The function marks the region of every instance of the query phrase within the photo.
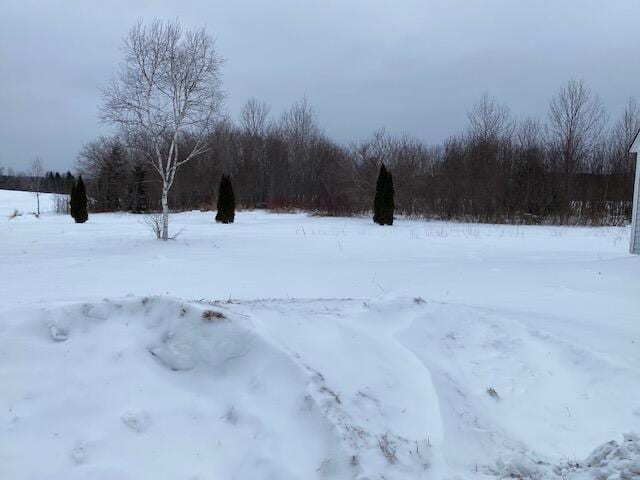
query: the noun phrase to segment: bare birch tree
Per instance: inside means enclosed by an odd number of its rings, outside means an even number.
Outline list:
[[[44,173],[44,167],[42,159],[39,157],[35,157],[31,162],[29,172],[31,179],[31,184],[32,190],[35,194],[37,203],[36,217],[40,215],[40,196],[41,190],[42,180]]]
[[[163,22],[156,19],[148,26],[140,22],[133,27],[125,38],[123,44],[124,59],[119,72],[108,88],[103,91],[102,119],[119,127],[129,146],[143,152],[148,162],[159,175],[162,182],[162,228],[161,239],[168,240],[168,195],[178,170],[181,166],[207,151],[206,138],[219,116],[224,95],[221,84],[221,68],[223,61],[216,50],[215,41],[203,30],[183,31],[178,21]],[[188,144],[185,152],[179,150]]]

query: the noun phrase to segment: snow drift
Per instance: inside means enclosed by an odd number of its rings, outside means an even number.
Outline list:
[[[192,478],[345,478],[352,467],[335,431],[308,393],[308,376],[291,359],[253,332],[246,320],[228,311],[184,304],[173,299],[147,298],[66,306],[41,310],[32,319],[18,318],[2,334],[3,364],[12,366],[3,376],[4,400],[9,402],[10,428],[0,455],[0,478]],[[25,462],[25,448],[38,462]]]
[[[598,447],[586,458],[582,461],[564,461],[556,465],[551,465],[541,461],[536,461],[524,455],[517,456],[509,462],[499,462],[496,472],[501,479],[561,480],[631,480],[640,478],[640,437],[633,434],[624,434],[621,444],[614,440],[608,442]]]
[[[97,302],[22,307],[0,313],[0,407],[5,414],[0,439],[0,478],[23,479],[61,478],[72,479],[354,479],[360,480],[494,478],[568,479],[636,478],[640,455],[637,437],[629,433],[620,444],[609,442],[582,461],[567,460],[574,451],[581,459],[608,434],[594,419],[599,416],[612,431],[638,430],[638,415],[634,413],[639,374],[608,358],[565,341],[540,328],[532,329],[512,315],[409,298],[389,297],[372,302],[355,300],[275,300],[213,303],[184,301],[166,297],[108,299]]]
[[[406,478],[431,467],[433,439],[404,437],[425,417],[415,412],[407,422],[397,422],[395,406],[376,396],[375,389],[359,391],[355,396],[336,388],[315,365],[269,340],[249,317],[228,306],[186,303],[166,297],[116,300],[13,311],[5,314],[0,340],[3,370],[1,401],[9,416],[0,453],[0,478],[135,479],[139,478],[230,479],[369,478]],[[390,365],[384,379],[408,388],[409,376],[394,381],[394,358],[381,358]],[[325,355],[331,359],[333,346],[325,343]],[[361,366],[364,378],[374,376]],[[431,400],[418,392],[417,401]],[[384,352],[373,350],[370,357]]]

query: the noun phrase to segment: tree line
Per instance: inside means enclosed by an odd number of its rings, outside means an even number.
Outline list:
[[[48,171],[41,174],[32,171],[22,172],[17,172],[12,169],[5,170],[0,166],[0,189],[26,191],[30,191],[34,190],[34,182],[38,181],[38,190],[42,193],[51,193],[68,194],[76,178],[70,171],[64,172],[52,171]]]
[[[439,144],[428,144],[413,137],[390,135],[381,129],[367,138],[340,145],[322,130],[316,112],[306,97],[299,100],[278,117],[272,116],[268,104],[250,98],[236,122],[223,114],[221,72],[223,60],[205,29],[184,31],[178,22],[154,20],[149,25],[139,21],[123,39],[123,60],[109,87],[105,88],[99,118],[115,127],[116,134],[87,143],[78,155],[77,171],[85,177],[90,211],[160,211],[161,239],[168,239],[168,210],[213,209],[216,202],[216,186],[222,177],[233,182],[234,202],[243,208],[266,208],[276,211],[305,210],[327,215],[359,215],[374,211],[378,223],[389,224],[388,199],[380,208],[384,188],[395,193],[392,203],[396,213],[417,217],[489,222],[591,224],[621,224],[630,219],[635,162],[628,153],[629,144],[640,127],[640,106],[631,98],[621,114],[611,122],[600,99],[580,80],[568,80],[550,99],[546,119],[515,118],[508,107],[485,92],[469,110],[465,128]],[[389,174],[387,187],[376,180],[381,164]],[[52,182],[60,185],[55,173]]]
[[[517,121],[507,107],[485,93],[469,111],[465,130],[440,144],[429,145],[413,137],[389,135],[382,129],[368,138],[342,146],[323,133],[314,110],[304,97],[274,121],[266,104],[254,99],[248,100],[237,123],[224,118],[206,138],[207,150],[183,166],[167,199],[174,210],[209,209],[215,205],[216,186],[223,174],[233,178],[236,201],[243,208],[266,208],[277,211],[306,210],[328,215],[363,215],[372,209],[378,169],[383,162],[394,175],[396,213],[418,217],[490,222],[589,224],[621,224],[630,218],[635,164],[627,149],[640,125],[640,107],[631,98],[620,117],[610,124],[600,99],[590,91],[582,81],[570,80],[551,98],[546,122],[530,118]],[[162,187],[138,152],[117,136],[99,139],[84,146],[79,156],[78,169],[86,178],[94,211],[157,209]],[[185,136],[182,141],[187,152],[195,140]]]

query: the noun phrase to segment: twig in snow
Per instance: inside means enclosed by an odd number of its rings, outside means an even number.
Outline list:
[[[389,439],[386,433],[378,437],[378,444],[380,449],[385,457],[391,464],[395,464],[397,461],[396,453],[396,449],[392,442]]]
[[[325,467],[329,464],[330,460],[331,459],[324,459],[321,464],[316,469],[316,471],[324,470]]]
[[[322,386],[320,389],[321,392],[323,392],[327,393],[333,397],[335,399],[336,403],[341,404],[341,402],[340,398],[337,393],[330,389],[325,386]]]
[[[501,399],[500,398],[496,390],[492,387],[488,387],[487,390],[486,389],[488,395],[497,400]]]

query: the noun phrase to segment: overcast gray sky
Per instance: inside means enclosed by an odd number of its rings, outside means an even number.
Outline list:
[[[436,143],[466,126],[465,113],[485,89],[512,108],[513,114],[545,117],[550,96],[570,77],[583,78],[594,92],[599,93],[612,117],[618,116],[628,96],[640,96],[640,0],[399,0],[395,1],[367,0],[235,0],[145,0],[0,0],[0,166],[25,169],[33,156],[42,156],[48,169],[71,169],[82,144],[110,130],[96,121],[101,89],[117,69],[121,39],[137,19],[178,18],[185,27],[204,26],[216,39],[221,54],[228,59],[223,72],[228,114],[237,119],[241,105],[252,95],[269,103],[274,116],[305,94],[318,112],[321,125],[330,136],[342,142],[365,136],[384,125],[390,133],[405,133]]]

